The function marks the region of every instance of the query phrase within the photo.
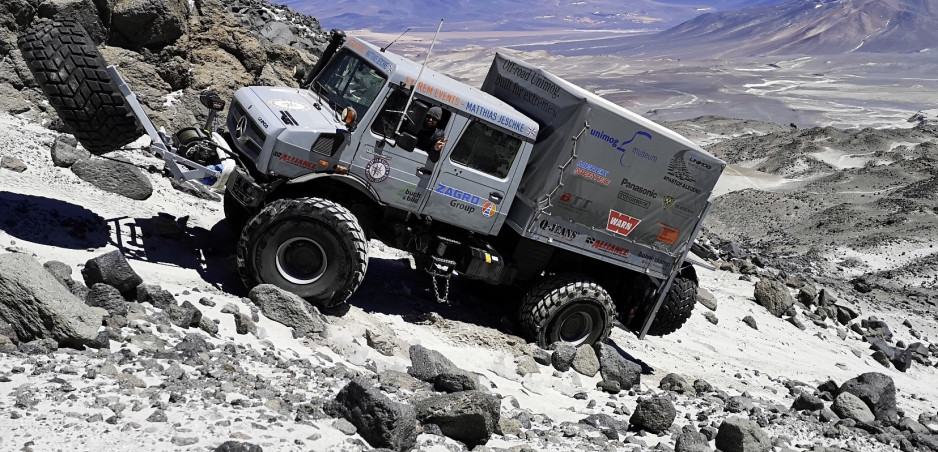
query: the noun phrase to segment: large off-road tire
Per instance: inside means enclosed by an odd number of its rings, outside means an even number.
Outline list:
[[[615,317],[615,308],[611,297],[606,290],[583,275],[573,274],[548,275],[538,283],[524,296],[519,313],[521,330],[541,347],[546,347],[555,342],[567,342],[575,345],[586,344],[593,344],[606,341],[610,335]]]
[[[675,332],[682,327],[690,317],[696,302],[698,285],[696,281],[687,277],[677,276],[673,282],[660,308],[647,333],[653,336],[663,336]],[[636,331],[640,331],[642,325],[638,324]],[[644,321],[644,315],[639,321]]]
[[[39,19],[18,37],[18,46],[33,76],[62,120],[70,127],[81,144],[90,152],[98,155],[117,149],[141,136],[142,132],[119,90],[107,71],[105,63],[93,42],[79,23],[72,20],[55,21],[48,19]]]
[[[278,200],[266,206],[246,224],[241,233],[237,249],[237,263],[242,280],[248,288],[264,283],[272,284],[298,295],[318,306],[328,308],[344,303],[357,289],[363,280],[367,267],[367,240],[355,217],[345,208],[331,201],[315,198]]]

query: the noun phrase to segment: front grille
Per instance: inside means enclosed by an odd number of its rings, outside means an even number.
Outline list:
[[[313,152],[330,157],[334,155],[342,143],[342,137],[336,134],[322,134],[314,144],[311,150]]]
[[[234,107],[231,111],[232,121],[230,125],[232,129],[230,132],[235,142],[242,145],[242,149],[250,153],[252,158],[256,159],[262,150],[266,139],[266,134],[262,128],[256,124],[252,118],[248,116],[246,111],[241,104],[237,101],[233,103]],[[238,125],[243,119],[245,123],[242,131]]]

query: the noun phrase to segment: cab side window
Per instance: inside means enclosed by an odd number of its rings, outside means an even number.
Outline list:
[[[488,126],[478,121],[472,121],[454,148],[450,156],[451,160],[462,165],[481,171],[500,179],[505,179],[522,145],[522,141],[518,138]]]

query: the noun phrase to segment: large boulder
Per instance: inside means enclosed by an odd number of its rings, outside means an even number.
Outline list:
[[[434,384],[435,389],[447,392],[455,392],[480,389],[480,385],[477,376],[458,367],[438,351],[428,349],[418,344],[411,346],[409,351],[412,364],[408,369],[408,373],[414,377],[426,382]]]
[[[100,43],[104,41],[106,36],[105,28],[97,14],[98,11],[96,6],[92,0],[46,0],[39,2],[37,15],[41,17],[54,18],[68,17],[79,22],[86,31],[93,42]]]
[[[293,328],[304,335],[311,333],[321,334],[326,330],[326,320],[319,312],[317,308],[308,304],[305,300],[297,295],[270,284],[260,284],[250,290],[248,297],[252,302],[258,306],[265,316],[277,322]]]
[[[899,419],[896,401],[896,390],[895,385],[891,377],[877,372],[868,372],[847,381],[839,388],[841,392],[848,392],[858,397],[870,408],[876,420],[887,426],[893,426],[897,424]]]
[[[118,0],[112,8],[110,44],[133,49],[138,49],[146,47],[160,47],[173,43],[187,32],[188,0]]]
[[[874,421],[875,417],[869,407],[858,397],[848,392],[841,392],[835,399],[831,407],[832,411],[841,418],[852,419],[859,422],[869,423]]]
[[[500,396],[488,392],[475,390],[434,396],[418,401],[415,405],[418,419],[424,424],[436,424],[445,436],[463,442],[470,448],[487,443],[500,419]]]
[[[655,396],[648,398],[640,398],[634,411],[629,420],[631,424],[643,430],[657,434],[661,433],[670,428],[676,416],[676,410],[672,402],[665,397],[659,396]]]
[[[21,254],[0,254],[0,319],[12,326],[19,341],[24,342],[45,338],[53,339],[63,346],[76,347],[99,345],[98,331],[102,323],[103,317],[99,310],[89,306],[72,294],[34,258]]]
[[[331,414],[340,416],[352,423],[358,429],[358,433],[373,447],[394,449],[400,451],[411,450],[416,442],[416,415],[412,406],[394,402],[363,378],[356,378],[339,391],[334,401],[325,407]]]
[[[769,452],[772,448],[772,444],[768,436],[756,422],[741,417],[733,416],[725,419],[719,427],[715,440],[715,445],[717,449],[723,452]]]
[[[115,250],[88,260],[85,264],[81,271],[85,283],[89,288],[98,283],[103,283],[115,287],[121,294],[134,294],[138,285],[142,284],[142,279],[133,269],[120,251]]]
[[[617,382],[621,388],[626,390],[640,384],[641,366],[638,364],[627,359],[619,353],[617,349],[605,343],[598,343],[595,347],[600,364],[600,374],[604,381]]]
[[[103,158],[89,158],[76,161],[70,168],[79,178],[103,190],[136,200],[146,200],[153,194],[153,187],[149,179],[144,172],[131,164]]]
[[[765,308],[776,317],[780,317],[786,313],[791,308],[795,301],[786,285],[780,281],[763,279],[756,283],[754,290],[754,296],[757,302]]]

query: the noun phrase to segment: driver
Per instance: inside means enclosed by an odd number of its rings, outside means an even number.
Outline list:
[[[422,127],[416,135],[417,141],[417,146],[421,149],[427,151],[433,161],[439,158],[439,154],[447,140],[442,129],[436,127],[442,116],[442,109],[437,106],[429,108]]]

